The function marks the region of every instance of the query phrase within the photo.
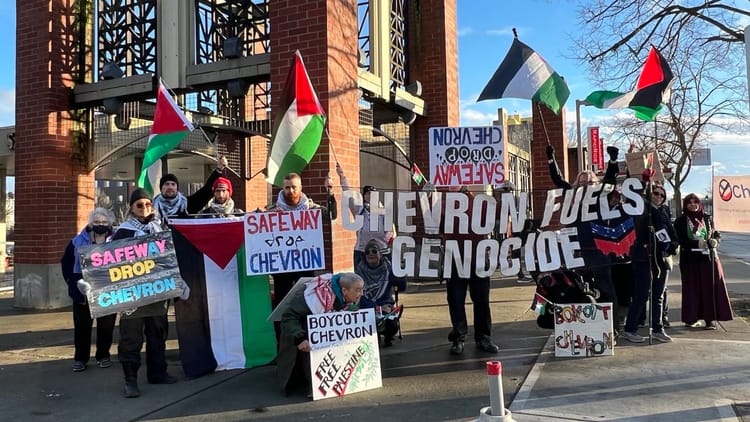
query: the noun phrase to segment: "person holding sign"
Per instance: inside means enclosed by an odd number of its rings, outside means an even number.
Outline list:
[[[721,234],[715,230],[711,215],[704,213],[703,206],[698,196],[691,193],[683,199],[683,214],[675,220],[674,224],[680,244],[680,271],[682,279],[682,320],[687,326],[698,327],[701,319],[706,322],[705,329],[717,330],[716,321],[728,321],[733,319],[732,310],[725,283],[723,269],[717,252]]]
[[[477,349],[494,354],[499,352],[499,346],[492,341],[491,334],[491,314],[489,301],[490,291],[490,277],[479,277],[476,272],[476,261],[485,257],[479,258],[464,249],[465,240],[469,240],[471,244],[476,244],[487,237],[470,232],[444,234],[444,244],[449,240],[455,241],[458,250],[446,250],[445,255],[464,256],[467,252],[471,255],[470,266],[466,274],[461,275],[454,260],[451,264],[451,274],[446,286],[449,311],[452,328],[447,338],[452,344],[449,352],[454,355],[463,355],[465,338],[468,332],[468,327],[465,306],[466,293],[468,288],[473,305],[474,323],[474,336]],[[473,195],[466,186],[459,187],[450,187],[451,192],[458,190],[469,197],[469,208],[466,214],[473,215]]]
[[[378,239],[372,239],[367,244],[365,250],[365,259],[355,267],[355,272],[365,281],[364,296],[375,303],[379,334],[384,336],[384,347],[392,347],[392,340],[399,330],[399,317],[400,311],[396,309],[393,291],[394,286],[400,290],[405,290],[407,281],[403,278],[398,278],[393,275],[391,263],[383,253],[388,247]]]
[[[124,397],[133,398],[140,396],[140,392],[137,381],[138,372],[141,362],[141,349],[143,345],[145,332],[147,375],[148,382],[152,384],[173,384],[178,380],[168,374],[165,354],[168,324],[167,311],[169,301],[162,301],[140,307],[121,314],[120,323],[120,339],[118,347],[119,359],[122,365],[125,378]],[[155,213],[149,193],[143,189],[138,188],[132,192],[129,201],[129,217],[118,229],[113,236],[113,240],[123,239],[161,232],[162,228],[157,219]]]
[[[83,372],[90,357],[91,339],[93,321],[86,296],[78,287],[78,281],[82,279],[82,270],[78,251],[80,247],[95,244],[103,244],[113,232],[113,226],[115,218],[112,212],[105,208],[97,207],[90,213],[88,223],[84,229],[70,241],[66,248],[61,261],[62,274],[68,286],[68,293],[73,301],[74,345],[74,362],[72,368],[74,372]],[[110,350],[113,339],[113,332],[116,320],[116,313],[96,318],[97,331],[96,336],[96,350],[95,357],[99,368],[107,368],[111,366]]]
[[[190,214],[195,214],[203,208],[211,198],[212,188],[216,180],[223,175],[228,162],[227,158],[223,156],[217,160],[216,168],[212,171],[203,187],[188,197],[184,196],[179,190],[179,179],[173,174],[169,173],[161,177],[159,185],[160,187],[160,193],[153,198],[155,210],[159,218],[165,225],[169,223],[169,218],[182,218],[186,217]]]
[[[233,188],[230,180],[223,177],[218,177],[213,183],[212,189],[213,193],[213,199],[211,199],[206,207],[199,213],[220,217],[243,213],[241,209],[235,207],[235,204],[232,198]]]
[[[377,228],[373,230],[371,227],[370,197],[372,192],[377,192],[376,188],[370,185],[362,186],[362,205],[356,205],[351,202],[347,205],[353,216],[362,216],[362,225],[356,233],[356,241],[353,256],[353,264],[355,268],[365,259],[365,252],[368,242],[373,239],[378,240],[388,246],[395,236],[395,226],[388,229],[385,228],[385,218],[382,214],[377,216]],[[352,190],[341,166],[337,162],[336,169],[343,191]],[[386,251],[387,258],[390,260],[390,255]]]
[[[301,176],[296,173],[290,173],[285,176],[283,183],[283,190],[279,193],[275,203],[267,207],[267,212],[278,212],[304,210],[321,208],[331,221],[337,219],[337,205],[336,200],[332,192],[333,182],[329,175],[326,181],[326,186],[328,194],[328,201],[327,208],[315,203],[302,192],[302,183]],[[314,275],[313,271],[298,271],[296,272],[277,273],[273,275],[273,307],[275,308],[288,293],[296,282],[302,277],[310,277]],[[277,338],[279,335],[279,328],[277,323],[276,327],[277,333]]]
[[[579,215],[575,224],[583,258],[587,268],[593,275],[596,286],[600,293],[598,302],[611,302],[616,305],[617,299],[610,267],[612,263],[609,252],[598,248],[594,236],[594,225],[605,228],[619,225],[620,221],[610,222],[600,218],[594,221],[582,222]],[[546,148],[550,175],[553,182],[557,187],[565,190],[574,189],[588,189],[589,186],[598,185],[595,189],[601,194],[602,186],[596,174],[590,170],[584,170],[577,175],[574,186],[563,179],[554,156],[554,148],[548,144]],[[619,168],[616,161],[620,150],[611,146],[606,149],[610,157],[604,178],[604,183],[614,185],[616,184],[616,178]]]
[[[355,311],[363,307],[372,307],[373,304],[365,299],[361,304],[365,284],[362,278],[354,273],[342,273],[338,274],[326,274],[306,280],[304,288],[297,289],[295,294],[286,300],[281,318],[281,333],[279,351],[277,359],[277,379],[281,392],[286,395],[292,391],[304,386],[309,392],[311,388],[310,371],[310,360],[309,353],[312,349],[308,340],[307,325],[307,315],[341,311]]]
[[[651,326],[653,339],[664,343],[673,341],[671,337],[666,333],[662,324],[663,298],[668,268],[667,257],[677,252],[677,238],[668,216],[662,206],[666,196],[666,190],[660,185],[653,184],[651,190],[650,208],[639,222],[637,227],[635,244],[632,252],[633,274],[633,290],[632,301],[628,313],[624,331],[622,335],[626,340],[637,343],[644,342],[645,338],[637,334],[638,324],[641,316],[649,299],[649,284],[651,284]],[[652,251],[648,251],[650,247],[654,247]]]

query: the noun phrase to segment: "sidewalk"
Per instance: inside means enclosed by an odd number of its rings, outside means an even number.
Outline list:
[[[194,380],[183,380],[174,329],[170,329],[167,357],[171,373],[181,379],[174,385],[146,385],[144,369],[140,372],[142,396],[137,399],[121,398],[122,374],[116,359],[116,345],[112,350],[116,364],[104,370],[89,363],[89,370],[76,374],[70,370],[72,351],[72,318],[69,310],[50,312],[25,312],[13,309],[11,296],[0,292],[0,381],[5,389],[0,406],[3,421],[75,421],[242,421],[247,420],[466,421],[478,418],[480,408],[489,405],[485,361],[502,360],[504,397],[517,422],[565,420],[634,421],[739,421],[744,413],[750,415],[744,404],[750,403],[750,365],[747,357],[750,344],[750,329],[742,319],[723,324],[714,332],[675,326],[669,332],[676,340],[669,344],[632,344],[622,340],[615,349],[615,356],[583,359],[554,358],[551,331],[538,328],[530,308],[534,284],[517,284],[514,278],[493,279],[491,293],[494,336],[502,351],[496,356],[477,351],[470,341],[463,356],[450,356],[447,338],[449,323],[444,286],[435,282],[412,283],[399,299],[404,303],[403,340],[382,351],[383,388],[339,398],[313,402],[303,396],[283,397],[276,392],[274,366],[219,372]],[[730,288],[748,288],[747,265],[736,259],[723,257]],[[679,271],[670,276],[670,301],[673,321],[679,321]]]

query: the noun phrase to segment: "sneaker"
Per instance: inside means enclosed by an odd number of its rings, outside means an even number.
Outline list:
[[[83,362],[79,361],[75,361],[72,366],[72,371],[75,372],[81,372],[85,370],[86,370],[86,366]]]
[[[533,281],[533,280],[530,276],[526,275],[522,275],[517,277],[517,283],[522,284],[529,283]]]
[[[671,324],[669,320],[664,320],[662,324],[663,327],[666,328],[671,328]]]
[[[450,353],[453,355],[460,355],[463,353],[464,349],[464,342],[462,341],[454,341],[451,346]]]
[[[97,364],[99,368],[107,368],[111,367],[111,360],[108,358],[104,358],[102,359],[97,361]]]
[[[718,328],[715,322],[711,321],[713,322],[707,323],[707,324],[705,328],[707,330],[717,330]]]
[[[499,346],[492,342],[493,341],[489,338],[486,337],[476,342],[476,347],[481,350],[490,353],[499,353]]]
[[[633,333],[625,331],[623,331],[621,337],[622,337],[627,340],[634,343],[641,343],[645,341],[645,338],[637,333]]]
[[[668,343],[673,341],[673,339],[668,335],[664,332],[656,332],[652,333],[652,338],[657,341],[664,343]]]

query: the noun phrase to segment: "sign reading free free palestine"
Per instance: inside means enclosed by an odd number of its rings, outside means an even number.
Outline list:
[[[136,237],[82,247],[78,250],[84,280],[93,286],[87,296],[91,314],[93,318],[124,311],[180,296],[184,288],[184,282],[181,278],[170,230],[154,234]]]

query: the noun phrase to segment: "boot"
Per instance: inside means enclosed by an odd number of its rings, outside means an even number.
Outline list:
[[[125,398],[135,398],[140,396],[140,391],[137,382],[137,378],[126,377],[125,379],[124,394],[123,392]]]
[[[125,377],[125,384],[123,393],[125,398],[135,398],[140,396],[140,391],[138,387],[137,380],[137,376],[139,365],[138,363],[126,362],[122,363],[123,370]]]

